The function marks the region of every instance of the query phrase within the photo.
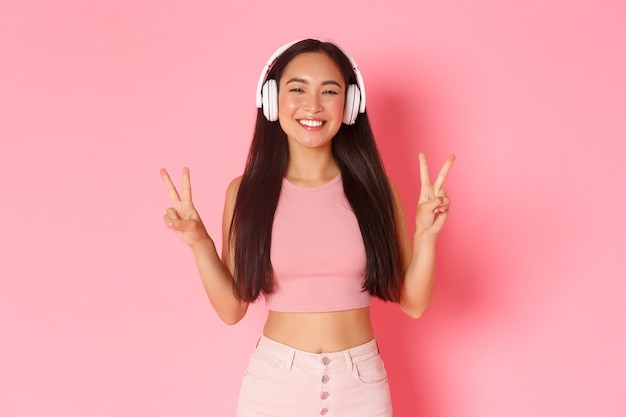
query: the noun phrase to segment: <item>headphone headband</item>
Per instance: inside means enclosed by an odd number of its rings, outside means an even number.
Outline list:
[[[280,47],[271,55],[262,71],[257,85],[256,104],[257,108],[263,108],[263,86],[266,82],[266,78],[277,58],[281,56],[288,48],[305,39],[295,40]],[[342,47],[333,42],[324,40],[319,40],[322,42],[331,43],[341,51],[349,60],[351,64],[353,72],[357,81],[357,85],[360,92],[360,99],[358,112],[363,114],[365,110],[366,98],[365,89],[363,79],[355,61]]]

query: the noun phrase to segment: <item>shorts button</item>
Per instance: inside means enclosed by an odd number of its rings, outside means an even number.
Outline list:
[[[321,395],[321,399],[324,400],[328,398],[329,397],[329,393],[327,392],[323,392]]]
[[[330,359],[327,357],[323,357],[322,360],[323,365],[328,365],[330,363]]]
[[[324,375],[321,380],[321,382],[325,384],[328,383],[328,382],[330,378],[326,375]]]
[[[323,408],[320,412],[321,415],[326,415],[328,413],[328,409],[327,408]]]

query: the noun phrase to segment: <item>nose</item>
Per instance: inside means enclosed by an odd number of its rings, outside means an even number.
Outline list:
[[[315,94],[310,94],[312,95],[308,96],[306,101],[304,104],[303,109],[311,113],[315,113],[323,111],[323,106],[319,96]]]

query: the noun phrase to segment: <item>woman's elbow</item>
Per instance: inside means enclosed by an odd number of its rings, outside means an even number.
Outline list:
[[[419,319],[424,316],[428,309],[428,305],[426,304],[407,305],[406,303],[401,303],[400,306],[403,312],[408,316],[413,319]]]
[[[218,311],[218,315],[223,322],[228,325],[232,326],[236,324],[243,319],[247,311],[248,303],[243,303],[237,308],[232,310],[221,312]]]
[[[244,316],[239,317],[235,316],[220,316],[221,320],[226,324],[230,326],[232,326],[238,323],[243,317]]]

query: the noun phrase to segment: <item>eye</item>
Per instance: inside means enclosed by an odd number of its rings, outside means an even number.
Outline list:
[[[301,88],[299,87],[295,87],[289,90],[291,92],[299,93],[305,91]]]
[[[324,94],[337,95],[338,93],[336,91],[332,90],[326,90],[322,93]]]

